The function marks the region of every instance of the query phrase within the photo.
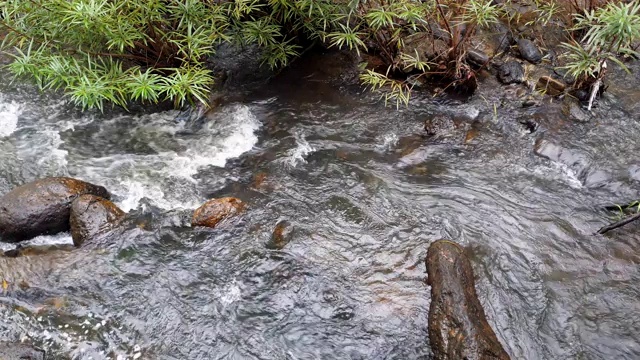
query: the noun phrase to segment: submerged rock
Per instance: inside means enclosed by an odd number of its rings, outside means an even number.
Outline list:
[[[452,118],[450,116],[439,114],[432,117],[426,119],[424,123],[424,129],[429,136],[435,136],[444,135],[450,132],[455,129],[455,124]]]
[[[521,83],[524,79],[524,69],[522,65],[516,61],[512,60],[504,63],[498,67],[498,79],[501,83],[506,84]]]
[[[542,54],[538,48],[531,40],[525,39],[519,39],[517,42],[520,55],[523,59],[528,61],[534,64],[539,64],[542,60]]]
[[[293,236],[294,228],[292,224],[288,221],[284,220],[277,223],[274,229],[270,240],[267,244],[267,248],[280,250],[284,248],[291,240]]]
[[[476,294],[473,270],[470,262],[461,246],[450,241],[440,240],[431,244],[428,251],[426,262],[428,277],[428,282],[431,287],[431,303],[428,316],[429,332],[429,337],[432,350],[437,360],[487,360],[491,359],[502,360],[510,359],[488,322],[485,314]]]
[[[226,198],[211,199],[195,210],[192,219],[191,223],[192,227],[199,226],[214,228],[220,221],[238,214],[244,209],[245,205],[241,200],[231,197],[224,197]]]
[[[92,184],[76,179],[64,177],[52,177],[38,180],[16,188],[0,198],[0,237],[3,241],[16,242],[29,239],[39,235],[48,234],[53,234],[70,230],[69,217],[72,202],[79,196],[87,194],[94,195],[109,199],[109,194],[104,187]]]
[[[0,360],[44,360],[46,355],[45,351],[25,344],[6,342],[0,341]]]
[[[105,233],[112,229],[121,221],[125,214],[123,211],[110,201],[98,196],[90,195],[82,195],[75,200],[72,204],[70,215],[70,229],[74,245],[79,246],[97,236]]]

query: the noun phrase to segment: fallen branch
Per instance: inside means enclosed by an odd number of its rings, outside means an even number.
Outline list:
[[[640,212],[632,216],[627,217],[621,220],[606,226],[605,226],[598,230],[597,234],[603,234],[614,229],[621,227],[634,221],[640,219]]]

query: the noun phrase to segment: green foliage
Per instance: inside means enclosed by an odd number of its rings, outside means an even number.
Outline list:
[[[535,7],[536,7],[534,11],[537,15],[534,20],[529,21],[524,25],[529,26],[536,24],[536,23],[545,26],[549,24],[554,17],[561,16],[563,12],[563,7],[555,0],[534,0]]]
[[[396,106],[408,104],[413,87],[423,79],[436,74],[454,86],[470,78],[472,70],[466,61],[467,46],[474,37],[477,27],[488,27],[505,14],[504,5],[496,5],[488,0],[466,0],[462,1],[444,0],[423,1],[411,0],[397,0],[387,2],[354,2],[347,23],[351,25],[329,35],[335,45],[340,46],[347,44],[349,48],[355,47],[361,51],[374,50],[387,67],[385,74],[369,69],[361,75],[361,81],[375,92],[380,92],[386,103],[395,102]],[[445,48],[428,58],[420,42],[434,43],[437,39],[432,32],[436,26],[449,34]],[[371,44],[369,50],[364,44]],[[334,39],[341,39],[340,44]],[[437,67],[437,71],[431,70]]]
[[[208,61],[214,55],[217,43],[230,42],[242,45],[256,44],[264,49],[264,63],[272,67],[286,66],[290,58],[300,55],[300,41],[322,39],[339,22],[340,6],[328,0],[83,0],[0,0],[0,33],[6,34],[0,49],[15,59],[8,67],[15,75],[32,78],[43,90],[62,89],[73,102],[84,108],[102,108],[109,103],[126,107],[129,101],[155,102],[169,100],[177,106],[198,102],[206,105],[213,78]]]
[[[640,39],[640,2],[635,1],[627,4],[611,2],[601,7],[585,11],[576,18],[576,23],[573,30],[584,34],[580,42],[575,41],[561,45],[568,51],[563,55],[567,62],[565,68],[572,75],[582,82],[590,83],[605,75],[605,61],[609,60],[621,66],[624,70],[628,71],[625,65],[617,58],[617,54],[625,54],[638,55],[632,48],[632,43]]]

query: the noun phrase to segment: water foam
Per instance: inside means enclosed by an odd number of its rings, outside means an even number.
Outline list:
[[[182,143],[188,148],[183,154],[174,154],[170,167],[172,175],[186,177],[194,181],[192,177],[203,167],[208,166],[224,167],[229,159],[236,158],[252,149],[259,140],[255,132],[261,127],[259,122],[247,106],[239,105],[234,107],[228,115],[205,124],[203,131],[213,136],[205,136],[193,141],[186,141]]]
[[[0,138],[9,136],[17,129],[18,119],[22,112],[22,106],[14,101],[10,103],[6,103],[2,102],[2,97],[0,97]]]
[[[380,151],[384,152],[392,150],[398,144],[399,140],[399,138],[397,134],[393,133],[387,133],[379,140],[383,143],[376,145],[376,148]]]
[[[136,209],[146,198],[151,205],[165,210],[193,208],[199,206],[204,199],[199,198],[195,176],[207,166],[224,167],[230,159],[238,157],[253,148],[258,141],[256,133],[261,124],[246,105],[238,105],[224,108],[210,119],[199,129],[186,135],[180,133],[184,130],[184,124],[176,122],[165,114],[157,114],[147,126],[148,131],[168,134],[173,148],[178,148],[183,150],[174,150],[158,145],[156,154],[135,154],[127,153],[82,160],[76,165],[84,178],[106,186],[117,198],[116,204],[126,211]]]
[[[295,167],[300,164],[304,164],[307,163],[306,158],[307,156],[316,151],[316,149],[310,145],[302,134],[295,134],[296,142],[296,147],[291,149],[287,152],[287,156],[281,160],[284,164],[290,167]]]

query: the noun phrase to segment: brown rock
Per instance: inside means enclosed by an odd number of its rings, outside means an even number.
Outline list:
[[[95,185],[76,179],[64,177],[52,177],[38,180],[18,187],[6,194],[0,198],[0,237],[3,241],[16,242],[29,239],[42,234],[53,234],[70,230],[69,217],[72,202],[81,195],[88,194],[109,198],[109,194],[104,187]]]
[[[284,248],[291,240],[293,236],[294,228],[290,222],[285,220],[282,220],[276,224],[272,234],[271,239],[267,244],[267,248],[280,250]]]
[[[193,215],[191,224],[193,227],[197,226],[201,226],[213,228],[220,222],[225,219],[238,214],[244,209],[244,203],[239,199],[231,197],[224,197],[226,198],[213,199],[209,200],[197,209],[195,211]]]
[[[564,83],[549,76],[541,76],[538,80],[535,87],[539,90],[544,91],[551,96],[555,96],[559,95],[564,92],[566,87]]]
[[[120,221],[124,217],[125,213],[110,201],[100,197],[92,195],[82,195],[75,200],[72,204],[70,215],[70,226],[72,238],[75,246],[79,246],[97,236],[105,233],[114,228]]]
[[[428,319],[428,328],[430,344],[436,360],[506,360],[510,359],[487,321],[486,316],[476,294],[473,270],[471,264],[462,247],[455,243],[445,240],[439,240],[430,245],[426,260],[428,276],[428,282],[431,287],[431,302]]]

